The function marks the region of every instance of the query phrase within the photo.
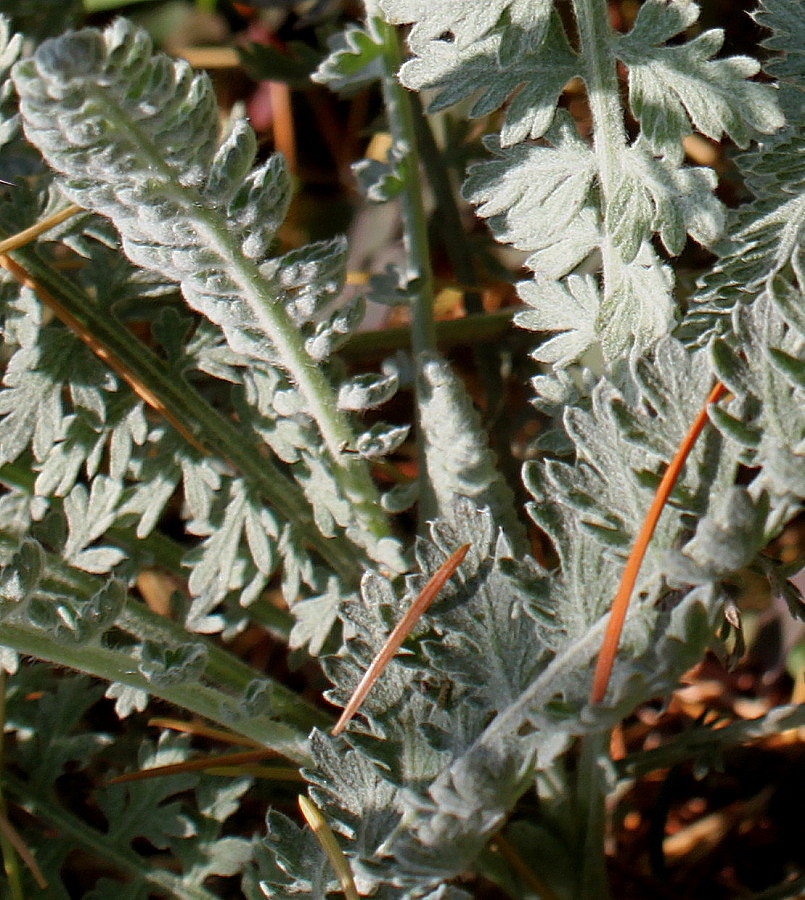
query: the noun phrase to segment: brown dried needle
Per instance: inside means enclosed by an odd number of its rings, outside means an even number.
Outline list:
[[[331,733],[334,737],[342,732],[369,692],[372,686],[388,664],[420,617],[428,608],[435,597],[463,560],[471,545],[465,544],[452,553],[432,576],[399,622],[395,627],[361,679]]]

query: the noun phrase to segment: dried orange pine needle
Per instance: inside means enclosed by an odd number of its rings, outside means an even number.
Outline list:
[[[471,545],[465,544],[452,553],[428,581],[403,617],[393,630],[365,673],[346,705],[338,721],[330,733],[335,737],[342,732],[369,692],[372,686],[388,664],[420,617],[428,608],[435,597],[463,560]]]
[[[631,551],[624,569],[618,591],[612,605],[609,619],[594,673],[590,703],[601,703],[606,693],[630,599],[646,552],[663,509],[685,462],[708,419],[708,408],[727,392],[723,383],[717,382],[682,442],[662,478]]]

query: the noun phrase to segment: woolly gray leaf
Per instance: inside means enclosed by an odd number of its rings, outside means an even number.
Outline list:
[[[396,393],[398,386],[398,376],[393,373],[388,375],[363,374],[354,377],[343,383],[339,388],[338,401],[339,409],[361,411],[379,406],[385,403]]]
[[[567,279],[566,286],[537,273],[532,280],[519,283],[518,294],[529,306],[528,310],[516,314],[516,324],[533,331],[552,333],[551,337],[539,343],[532,355],[538,362],[553,363],[563,366],[577,360],[582,354],[596,343],[598,315],[600,303],[597,286],[591,277],[573,276]]]
[[[359,455],[370,459],[383,457],[392,453],[401,446],[407,437],[410,429],[408,426],[400,426],[378,423],[357,437],[356,441],[355,450]]]
[[[705,246],[712,244],[721,234],[724,216],[719,202],[713,194],[717,179],[712,170],[704,168],[680,168],[668,160],[658,159],[647,153],[643,143],[639,141],[625,152],[614,199],[606,209],[607,225],[626,262],[633,260],[643,242],[656,231],[670,254],[677,255],[683,248],[687,232]]]
[[[152,641],[146,641],[143,645],[138,669],[148,682],[159,688],[191,682],[198,682],[204,670],[207,659],[207,649],[201,644],[188,642],[172,648],[160,645]]]
[[[372,203],[385,203],[399,195],[405,185],[401,176],[401,164],[405,161],[408,154],[407,146],[399,142],[388,150],[385,163],[374,159],[363,159],[353,164],[351,168],[356,179],[362,196]]]
[[[100,637],[104,633],[115,623],[125,601],[126,591],[125,585],[115,579],[111,579],[89,598],[85,599],[67,596],[57,599],[51,597],[34,599],[31,603],[28,612],[29,619],[33,626],[49,633],[58,642],[81,645]]]
[[[376,27],[371,19],[365,28],[351,23],[344,31],[332,35],[328,41],[330,53],[322,62],[312,76],[312,80],[326,85],[332,90],[344,93],[354,92],[379,79],[383,73],[382,57],[383,49],[382,41],[377,33]]]
[[[745,490],[735,487],[717,499],[714,510],[699,521],[694,537],[682,548],[682,552],[691,559],[711,578],[722,578],[738,571],[750,562],[766,544],[766,533],[769,510],[768,498],[763,496],[755,503]]]
[[[344,603],[356,602],[353,595],[346,595],[336,579],[329,578],[324,592],[298,601],[292,604],[291,609],[295,622],[289,637],[289,646],[293,649],[307,646],[309,653],[313,656],[319,655],[337,620],[339,607]]]
[[[553,120],[557,99],[564,86],[577,72],[577,58],[570,48],[558,16],[551,11],[552,0],[542,0],[537,4],[520,0],[497,0],[493,3],[444,3],[437,8],[408,0],[384,0],[383,6],[390,21],[397,23],[415,22],[409,37],[409,44],[415,56],[401,67],[400,78],[405,85],[418,90],[429,89],[436,93],[429,106],[432,111],[446,108],[470,95],[477,96],[469,112],[470,117],[485,115],[508,103],[500,141],[505,146],[543,135]]]
[[[296,385],[329,460],[330,478],[356,499],[347,517],[338,519],[369,551],[388,534],[389,527],[365,463],[338,455],[338,444],[351,438],[349,423],[338,414],[333,388],[317,363],[327,358],[350,334],[362,314],[359,300],[319,320],[320,309],[337,295],[343,283],[345,258],[342,240],[295,250],[278,259],[263,259],[264,251],[287,207],[289,181],[278,157],[246,177],[233,196],[215,199],[203,193],[212,169],[219,180],[232,146],[232,171],[243,171],[248,142],[236,136],[218,158],[218,116],[209,78],[194,74],[187,63],[152,54],[148,36],[120,18],[104,32],[88,29],[44,43],[33,56],[15,66],[15,79],[28,138],[61,175],[65,193],[81,205],[110,217],[121,234],[124,251],[134,263],[178,283],[188,304],[220,327],[233,351],[282,369]]]
[[[496,138],[487,138],[486,145],[498,158],[471,166],[463,191],[465,197],[478,206],[478,214],[489,219],[489,226],[498,239],[519,249],[534,252],[528,264],[536,263],[553,277],[564,275],[579,263],[600,241],[598,232],[584,213],[590,200],[590,193],[597,174],[595,158],[589,148],[577,135],[574,127],[567,117],[561,116],[557,125],[548,136],[553,146],[536,146],[524,144],[502,148]],[[561,248],[571,244],[578,248],[578,257],[569,259],[563,252],[561,265],[556,255],[557,243]],[[534,228],[535,219],[541,226]]]
[[[442,359],[435,355],[428,355],[422,359],[420,367],[420,422],[425,438],[425,457],[430,483],[435,494],[439,515],[449,521],[455,504],[460,497],[468,498],[479,508],[488,509],[496,526],[501,527],[520,555],[528,545],[526,533],[514,510],[514,496],[495,466],[495,458],[482,431],[480,418],[461,383]]]
[[[0,574],[0,612],[4,612],[8,608],[24,603],[37,588],[44,569],[44,555],[41,545],[32,539],[26,538],[14,555],[8,565],[4,566]]]
[[[628,68],[631,107],[641,125],[642,133],[656,153],[679,163],[682,155],[681,138],[694,128],[716,141],[725,133],[743,148],[758,133],[772,133],[784,123],[770,86],[748,81],[759,69],[759,63],[746,57],[711,60],[723,44],[723,32],[719,30],[706,31],[687,43],[663,47],[666,41],[695,22],[698,16],[698,6],[686,0],[648,0],[641,8],[632,30],[615,43],[615,52]]]

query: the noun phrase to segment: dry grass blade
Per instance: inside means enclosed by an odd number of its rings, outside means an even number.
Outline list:
[[[0,253],[5,254],[26,245],[64,221],[80,213],[85,212],[83,208],[75,204],[70,204],[65,208],[22,231],[0,241]]]
[[[223,743],[232,745],[252,748],[258,750],[265,748],[256,741],[244,736],[238,735],[216,728],[211,727],[198,722],[190,722],[164,717],[155,717],[148,720],[148,726],[166,728],[178,732],[191,734],[195,736],[208,738]]]
[[[304,777],[298,769],[289,767],[269,766],[253,764],[245,764],[236,766],[215,766],[204,769],[204,773],[208,775],[233,778],[247,777],[276,782],[291,782],[306,783]]]
[[[131,372],[128,367],[95,338],[57,299],[31,277],[29,273],[5,253],[0,253],[0,265],[8,271],[19,283],[35,292],[42,303],[46,306],[91,349],[93,353],[126,382],[144,402],[157,412],[189,443],[203,454],[208,456],[208,451],[198,440],[173,414],[156,395]]]
[[[360,681],[331,732],[334,737],[342,732],[369,692],[372,686],[388,664],[420,617],[428,608],[435,597],[463,560],[471,545],[465,544],[452,553],[428,581],[401,620],[395,627]]]
[[[708,408],[726,393],[724,385],[717,381],[665,472],[633,546],[623,572],[618,591],[612,605],[609,619],[594,673],[590,703],[601,703],[606,693],[630,599],[644,557],[660,516],[687,457],[708,420]]]
[[[298,801],[301,812],[322,848],[337,876],[347,900],[360,900],[348,862],[336,840],[334,834],[317,806],[304,795],[299,795]]]
[[[276,752],[268,749],[261,749],[213,756],[190,760],[178,763],[155,767],[126,774],[109,779],[106,784],[120,784],[193,771],[204,771],[223,767],[230,768],[242,764],[248,764],[277,756]]]

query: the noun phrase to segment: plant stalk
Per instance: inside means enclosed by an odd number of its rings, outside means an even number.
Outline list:
[[[411,100],[418,145],[426,175],[436,201],[436,227],[458,281],[465,285],[478,285],[478,271],[465,235],[460,213],[447,168],[437,145],[428,119],[424,114],[419,94],[412,94]],[[519,465],[511,453],[512,437],[506,419],[502,416],[506,396],[501,370],[501,350],[493,342],[482,342],[473,347],[473,357],[484,391],[486,406],[483,422],[503,473],[516,495],[520,483]],[[467,318],[486,317],[481,291],[467,287],[464,294],[463,303]]]
[[[609,895],[604,844],[606,824],[606,782],[603,770],[603,761],[608,758],[610,732],[608,730],[582,737],[576,788],[576,819],[579,829],[576,857],[580,862],[577,885],[574,895],[575,900],[608,900]]]
[[[384,21],[377,0],[366,0],[367,19],[382,40],[384,69],[381,85],[393,146],[401,150],[404,156],[399,165],[403,186],[401,198],[407,281],[413,292],[410,339],[415,370],[420,376],[423,353],[436,350],[436,332],[434,318],[435,289],[430,259],[427,218],[423,202],[423,186],[420,176],[420,164],[412,96],[398,81],[397,74],[402,63],[401,39],[397,29]],[[437,512],[435,495],[428,476],[424,440],[419,421],[417,421],[418,480],[419,488],[418,515],[420,531],[424,531]],[[418,400],[421,380],[417,376],[415,390]]]
[[[306,746],[307,730],[296,725],[241,715],[233,723],[231,710],[238,698],[217,688],[191,681],[174,684],[155,684],[139,672],[137,658],[123,650],[110,648],[91,643],[78,644],[58,643],[39,630],[16,623],[3,622],[3,644],[25,654],[58,666],[66,667],[111,682],[119,682],[189,711],[254,740],[301,765],[310,765],[311,761]]]
[[[607,301],[618,287],[622,265],[620,253],[609,236],[607,225],[607,211],[618,187],[617,173],[622,170],[620,158],[627,146],[627,138],[624,125],[624,113],[620,98],[616,58],[611,48],[611,31],[606,0],[573,0],[580,45],[580,56],[593,126],[593,149],[597,162],[600,186],[603,233],[601,245],[603,276],[603,301],[601,313],[605,313],[609,305]]]

